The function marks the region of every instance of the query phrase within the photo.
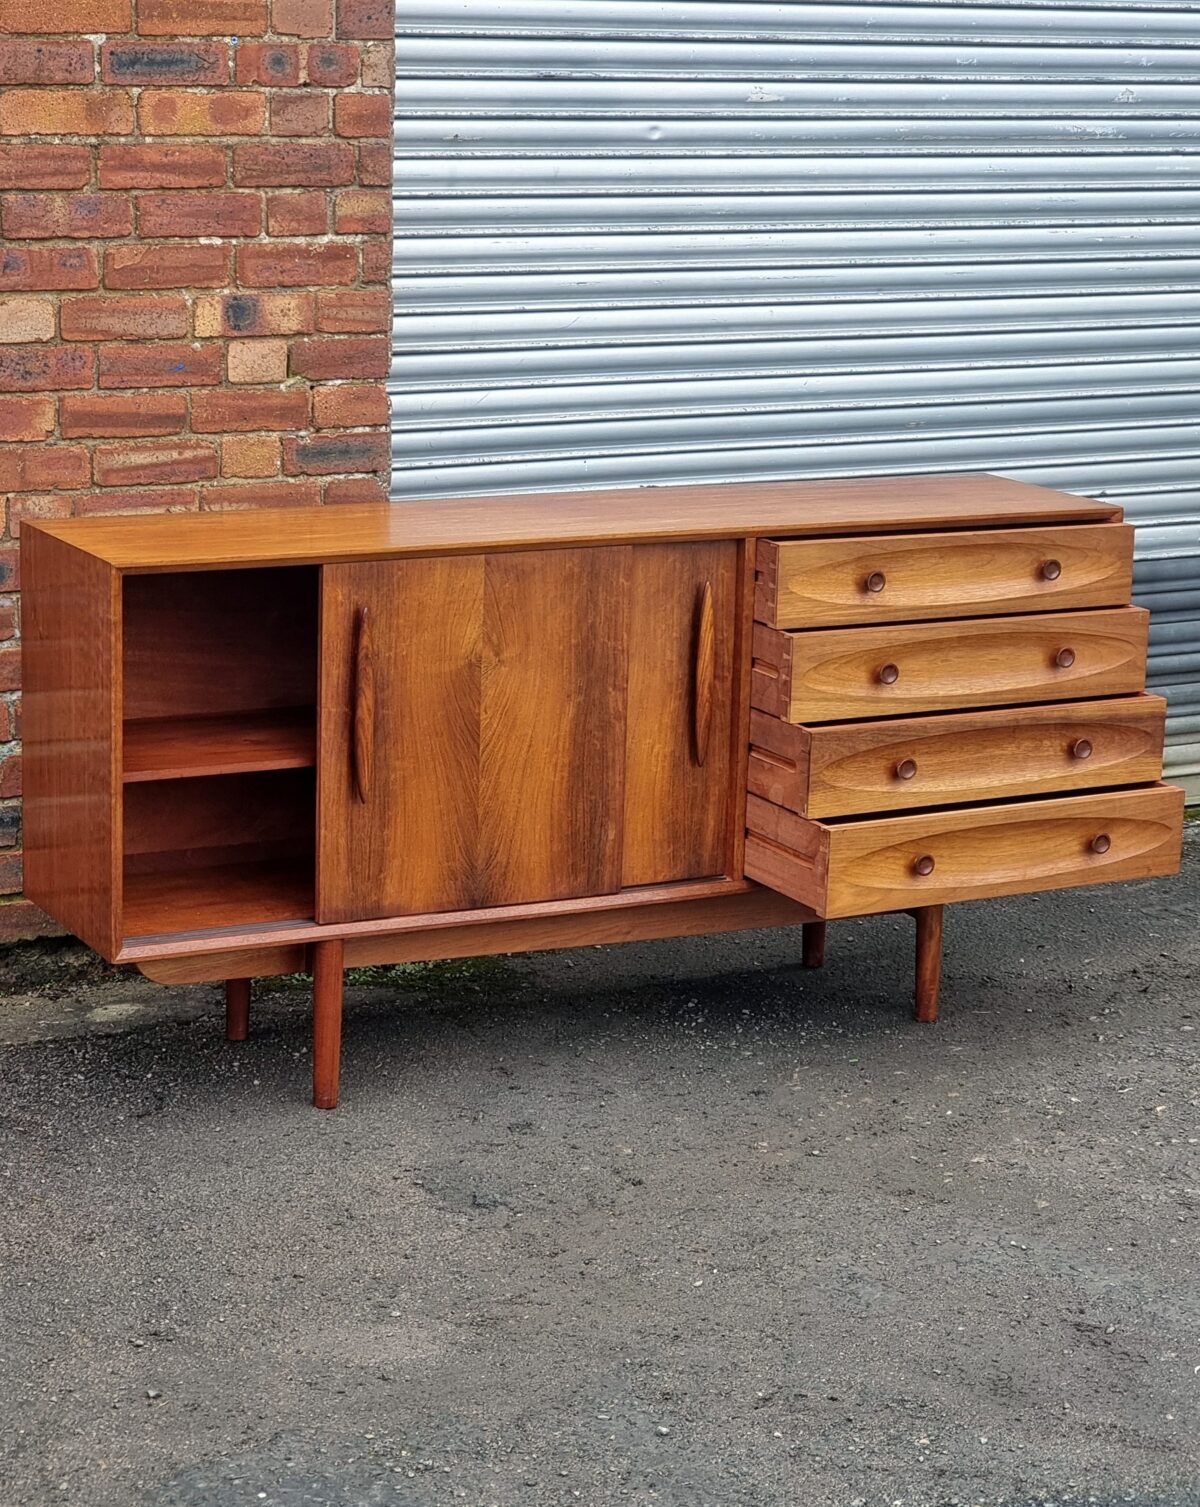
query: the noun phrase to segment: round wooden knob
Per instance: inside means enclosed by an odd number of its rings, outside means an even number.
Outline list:
[[[1069,647],[1065,647],[1058,650],[1054,658],[1054,664],[1060,668],[1069,668],[1074,664],[1076,656],[1074,650]]]
[[[1055,559],[1048,559],[1041,564],[1040,575],[1043,580],[1048,581],[1057,580],[1061,575],[1062,570],[1061,563]]]
[[[915,874],[924,877],[931,875],[935,867],[935,862],[933,857],[929,855],[923,855],[914,860],[912,867]]]
[[[1070,748],[1071,757],[1081,761],[1090,758],[1093,752],[1093,744],[1084,737],[1073,742]]]
[[[883,591],[886,585],[886,574],[882,571],[873,571],[867,577],[865,583],[867,591],[871,593],[878,593]]]
[[[1101,833],[1094,836],[1090,843],[1090,848],[1093,853],[1099,854],[1103,854],[1108,852],[1111,846],[1111,840],[1108,834]]]
[[[887,685],[895,684],[899,678],[899,668],[893,663],[886,663],[877,671],[878,682]]]
[[[912,779],[916,776],[918,767],[916,761],[911,758],[906,758],[898,763],[895,767],[895,774],[898,779],[907,781]]]

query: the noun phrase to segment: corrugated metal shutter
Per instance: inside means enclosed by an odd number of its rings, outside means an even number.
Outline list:
[[[394,493],[399,497],[702,480],[981,469],[1122,502],[1139,528],[1138,599],[1155,610],[1151,681],[1171,699],[1170,772],[1200,775],[1200,4],[724,3],[720,0],[405,0],[398,8],[395,228]]]

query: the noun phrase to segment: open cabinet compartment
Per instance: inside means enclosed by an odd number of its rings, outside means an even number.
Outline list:
[[[318,571],[291,567],[126,577],[123,587],[123,934],[127,938],[311,919],[314,912],[315,834],[315,708],[317,692]]]

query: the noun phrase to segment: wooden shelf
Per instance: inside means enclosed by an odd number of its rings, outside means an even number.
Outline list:
[[[314,909],[314,867],[311,855],[223,863],[212,867],[181,867],[126,874],[124,889],[124,934],[127,938],[202,932],[290,920],[312,920]]]
[[[124,723],[124,783],[235,773],[312,767],[315,763],[315,712],[313,708],[292,708],[260,712],[206,716],[158,718]]]

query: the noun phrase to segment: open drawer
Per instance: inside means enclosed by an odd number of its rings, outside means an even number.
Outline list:
[[[751,795],[747,802],[746,876],[789,897],[827,918],[863,915],[1013,894],[1159,876],[1176,872],[1180,861],[1184,796],[1181,789],[1161,784],[1143,788],[867,819],[819,821],[803,817]]]

